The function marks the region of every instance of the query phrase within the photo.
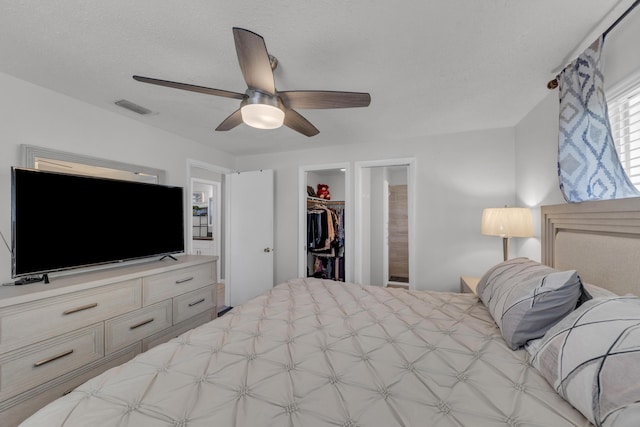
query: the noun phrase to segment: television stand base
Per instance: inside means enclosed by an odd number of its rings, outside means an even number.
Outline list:
[[[161,257],[159,261],[161,261],[166,258],[168,258],[166,257],[173,259],[171,260],[177,261],[177,258],[173,257],[175,256],[169,255],[165,255]]]
[[[27,284],[43,282],[46,284],[50,283],[49,279],[48,274],[44,274],[41,276],[27,276],[16,281],[11,283],[7,283],[3,284],[3,286],[7,286],[16,285],[14,286],[23,285],[27,285]]]

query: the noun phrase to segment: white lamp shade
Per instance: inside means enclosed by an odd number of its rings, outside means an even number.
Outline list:
[[[241,107],[241,114],[243,122],[252,127],[262,129],[274,129],[282,126],[284,120],[285,114],[280,108],[271,105],[263,104],[248,104]]]
[[[481,231],[483,235],[497,236],[509,238],[512,237],[533,237],[533,222],[530,208],[504,207],[506,208],[488,208],[483,211]]]

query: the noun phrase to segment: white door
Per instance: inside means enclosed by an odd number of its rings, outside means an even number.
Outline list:
[[[226,234],[227,258],[225,285],[229,293],[229,304],[235,307],[272,288],[274,284],[273,263],[273,239],[274,190],[273,169],[227,174],[226,179],[229,200],[228,233]]]

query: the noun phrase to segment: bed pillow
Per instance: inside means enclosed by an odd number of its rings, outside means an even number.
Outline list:
[[[561,395],[595,425],[608,427],[637,426],[640,418],[640,337],[640,298],[631,296],[591,299],[548,331],[530,362]]]
[[[587,293],[594,299],[599,298],[605,298],[621,296],[614,292],[595,285],[583,282],[583,286],[585,287]]]
[[[588,300],[594,299],[616,297],[621,296],[613,292],[598,286],[586,282],[582,282],[583,292],[577,304],[578,307]],[[527,342],[524,347],[527,352],[533,357],[538,351],[543,340],[543,337],[537,339],[533,339]]]
[[[581,282],[575,270],[559,271],[526,258],[515,258],[496,265],[486,272],[479,282],[477,288],[478,294],[499,327],[506,342],[514,350],[524,345],[529,340],[542,337],[548,329],[576,308],[577,304],[583,293]]]

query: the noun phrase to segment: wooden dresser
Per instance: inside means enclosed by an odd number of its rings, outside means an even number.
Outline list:
[[[0,420],[3,427],[16,425],[45,404],[65,394],[92,377],[132,358],[137,354],[187,331],[216,317],[217,309],[216,267],[217,257],[205,256],[181,256],[177,261],[167,258],[161,261],[155,261],[99,270],[81,274],[53,277],[50,284],[38,283],[20,286],[0,286]]]

